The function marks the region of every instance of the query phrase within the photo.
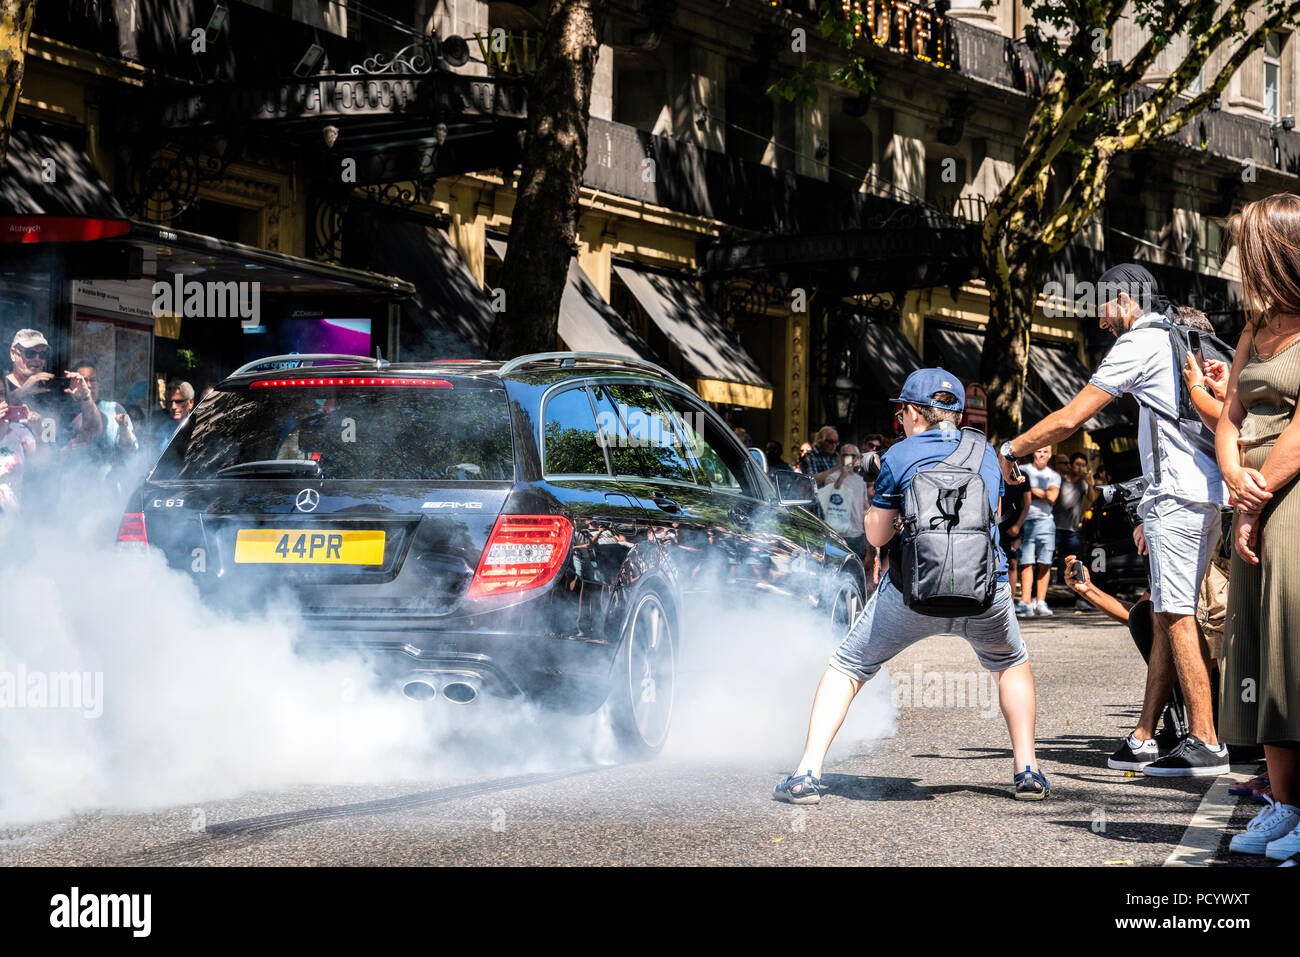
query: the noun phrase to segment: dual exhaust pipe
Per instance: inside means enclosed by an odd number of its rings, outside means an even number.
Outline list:
[[[450,674],[446,675],[419,675],[405,680],[402,685],[402,692],[409,699],[419,701],[427,701],[437,699],[440,693],[444,699],[455,704],[466,705],[474,702],[482,692],[482,681],[476,676],[465,674]]]

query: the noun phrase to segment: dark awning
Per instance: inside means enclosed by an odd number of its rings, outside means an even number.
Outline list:
[[[15,123],[0,177],[0,216],[31,215],[109,218],[125,219],[125,212],[99,174],[84,148],[85,133],[81,131],[20,117]]]
[[[773,387],[763,376],[755,362],[735,340],[690,280],[616,264],[615,271],[656,325],[680,353],[683,361],[696,377],[695,389],[706,401],[759,408],[771,408]]]
[[[1071,350],[1063,346],[1031,343],[1028,370],[1036,375],[1046,393],[1054,400],[1058,407],[1064,407],[1088,382],[1091,376],[1085,366]],[[1084,424],[1084,428],[1091,430],[1127,424],[1128,418],[1119,408],[1112,405],[1102,409],[1099,413]]]
[[[368,209],[349,217],[345,227],[344,249],[350,265],[401,277],[416,288],[416,309],[424,318],[421,326],[429,349],[438,354],[471,357],[485,355],[495,315],[486,294],[440,227],[432,221],[385,215],[383,211]]]
[[[925,365],[897,325],[873,323],[866,326],[860,350],[860,355],[868,360],[875,383],[888,399],[900,395],[906,376]]]
[[[377,295],[393,299],[409,298],[416,292],[412,284],[396,277],[339,266],[146,222],[132,222],[126,241],[143,249],[145,261],[153,263],[156,275],[173,274],[202,275],[205,282],[225,282],[257,279],[262,293],[294,295],[321,294],[341,295],[352,294]]]
[[[936,323],[928,323],[926,331],[940,351],[942,366],[963,380],[965,384],[980,381],[979,373],[983,343],[983,332],[976,330],[966,330]],[[1050,411],[1041,398],[1026,386],[1022,394],[1021,411],[1022,426],[1039,421]]]
[[[570,260],[566,284],[561,300],[558,321],[558,335],[570,351],[609,353],[649,359],[653,359],[649,348],[635,331],[605,300],[575,258]],[[505,240],[487,236],[487,244],[501,261],[505,261],[508,245]]]

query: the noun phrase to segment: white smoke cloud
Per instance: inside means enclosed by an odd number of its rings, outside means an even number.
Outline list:
[[[0,673],[102,675],[102,716],[86,718],[88,708],[0,707],[0,825],[54,820],[89,809],[136,810],[176,806],[289,786],[444,780],[581,767],[609,760],[608,739],[592,717],[555,716],[532,706],[484,698],[470,707],[407,700],[394,687],[374,688],[360,660],[315,661],[296,656],[291,645],[300,622],[289,600],[273,603],[276,612],[234,617],[204,605],[190,576],[167,568],[160,554],[123,555],[106,541],[117,514],[107,508],[86,510],[82,519],[34,536],[15,528],[0,544],[0,573],[5,584],[0,610]],[[802,748],[812,696],[834,641],[812,613],[782,617],[748,615],[696,637],[694,664],[705,668],[682,676],[666,757],[702,761],[760,761],[763,772],[792,767]],[[876,680],[862,691],[836,744],[843,754],[894,730],[887,680]]]

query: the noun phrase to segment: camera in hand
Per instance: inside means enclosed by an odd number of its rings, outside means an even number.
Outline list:
[[[1102,502],[1107,505],[1116,504],[1123,506],[1130,521],[1134,527],[1142,523],[1138,510],[1138,506],[1149,483],[1145,477],[1140,476],[1124,482],[1096,486]]]

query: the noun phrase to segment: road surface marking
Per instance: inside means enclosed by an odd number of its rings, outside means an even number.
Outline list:
[[[1164,866],[1207,866],[1214,858],[1225,830],[1239,801],[1238,796],[1229,794],[1228,789],[1238,783],[1243,783],[1255,776],[1253,771],[1233,771],[1217,778],[1202,799],[1179,844],[1164,862]]]

